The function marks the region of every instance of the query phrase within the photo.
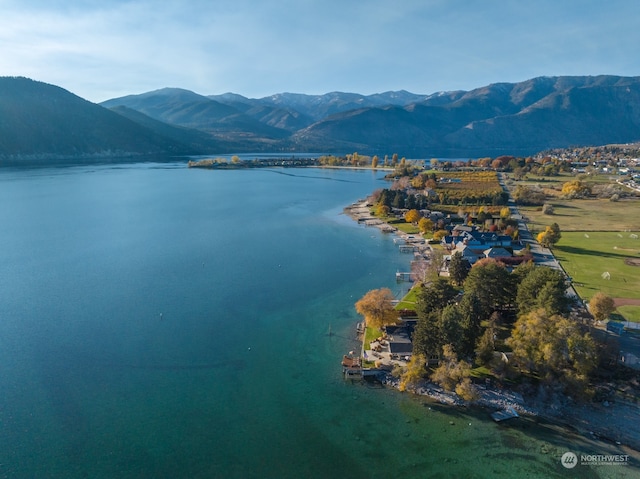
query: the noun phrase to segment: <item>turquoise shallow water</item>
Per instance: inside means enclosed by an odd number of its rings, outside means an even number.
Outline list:
[[[604,453],[581,439],[525,420],[502,427],[490,421],[485,411],[447,409],[428,400],[342,380],[339,363],[341,355],[352,348],[357,317],[352,304],[369,289],[388,286],[401,295],[393,273],[406,268],[410,258],[399,253],[388,235],[359,226],[340,213],[344,206],[384,185],[377,173],[358,171],[308,169],[233,171],[188,170],[182,163],[0,171],[0,225],[0,477],[120,478],[455,477],[638,477],[636,469],[599,467],[565,470],[558,459],[565,450]]]

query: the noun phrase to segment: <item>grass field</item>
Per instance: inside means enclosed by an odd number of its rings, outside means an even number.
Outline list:
[[[538,177],[528,174],[526,180],[517,181],[507,180],[511,190],[518,185],[537,186],[543,189],[547,195],[547,203],[553,205],[555,211],[553,215],[543,215],[540,207],[519,207],[521,213],[528,218],[529,229],[533,231],[540,231],[552,223],[557,223],[563,231],[640,231],[640,197],[634,197],[624,198],[617,202],[613,202],[608,199],[566,199],[562,198],[561,190],[564,183],[577,179],[576,175],[569,173],[563,173],[557,176],[549,177]],[[619,177],[604,174],[579,177],[583,181],[591,186],[613,184]]]
[[[547,201],[554,206],[554,215],[543,215],[540,207],[519,207],[521,214],[528,218],[529,228],[532,232],[541,231],[547,226],[555,222],[559,225],[562,232],[569,231],[640,231],[640,199],[623,199],[617,202],[612,202],[606,199],[591,199],[569,200],[555,199]]]
[[[617,312],[627,321],[640,322],[640,307],[636,306],[621,306],[617,308]]]
[[[583,300],[589,300],[596,292],[600,291],[614,298],[627,298],[640,299],[640,267],[625,264],[625,258],[635,258],[640,259],[640,239],[634,238],[633,233],[625,232],[569,232],[563,231],[561,240],[554,248],[553,253],[560,262],[567,273],[573,280],[574,287]],[[640,321],[640,306],[623,306],[617,311],[629,320]]]
[[[409,234],[418,234],[420,231],[418,227],[415,225],[404,221],[402,222],[389,222],[391,225],[404,233]]]

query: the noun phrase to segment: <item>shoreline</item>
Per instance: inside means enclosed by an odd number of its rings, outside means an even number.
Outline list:
[[[511,390],[497,388],[486,385],[474,384],[480,397],[476,401],[466,402],[453,392],[448,392],[430,381],[423,380],[416,386],[406,391],[418,397],[426,397],[447,407],[460,408],[475,407],[483,409],[489,413],[508,408],[512,408],[522,415],[521,419],[547,423],[549,427],[561,429],[563,433],[577,435],[596,446],[600,444],[621,449],[640,463],[640,408],[637,404],[615,401],[602,404],[590,403],[552,404],[525,397]],[[368,204],[369,198],[359,200],[344,208],[344,213],[360,224],[375,227],[384,233],[405,234],[384,222],[367,224],[363,219],[371,216]],[[399,378],[383,371],[381,375],[381,384],[398,390]]]
[[[526,398],[510,390],[474,384],[480,397],[473,401],[463,401],[456,393],[445,391],[439,386],[424,379],[420,384],[405,391],[418,397],[425,397],[446,407],[457,408],[476,408],[485,411],[488,416],[493,412],[512,408],[520,415],[519,419],[538,423],[542,422],[563,432],[580,436],[584,440],[621,448],[640,462],[640,410],[637,405],[612,402],[606,407],[588,403],[583,404],[555,405],[543,404],[535,406],[528,403]],[[398,390],[399,378],[386,373],[381,380],[383,385]]]

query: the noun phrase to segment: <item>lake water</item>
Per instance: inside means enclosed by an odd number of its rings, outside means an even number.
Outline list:
[[[186,168],[184,163],[146,164],[107,166],[0,170],[0,477],[21,478],[357,478],[616,477],[638,477],[631,467],[562,468],[558,457],[567,450],[595,453],[581,439],[525,420],[501,426],[489,421],[486,411],[449,409],[422,398],[343,380],[339,363],[343,353],[356,348],[354,302],[370,289],[387,286],[400,295],[394,272],[407,269],[410,257],[400,254],[389,236],[357,225],[341,213],[343,207],[385,185],[380,175],[369,171],[305,169],[262,169],[246,171],[212,171]]]

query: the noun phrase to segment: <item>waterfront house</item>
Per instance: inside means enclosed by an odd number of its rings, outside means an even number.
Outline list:
[[[407,359],[411,357],[413,348],[411,337],[413,336],[414,322],[405,322],[404,324],[395,326],[387,326],[385,331],[386,333],[389,346],[389,350],[392,359]]]

